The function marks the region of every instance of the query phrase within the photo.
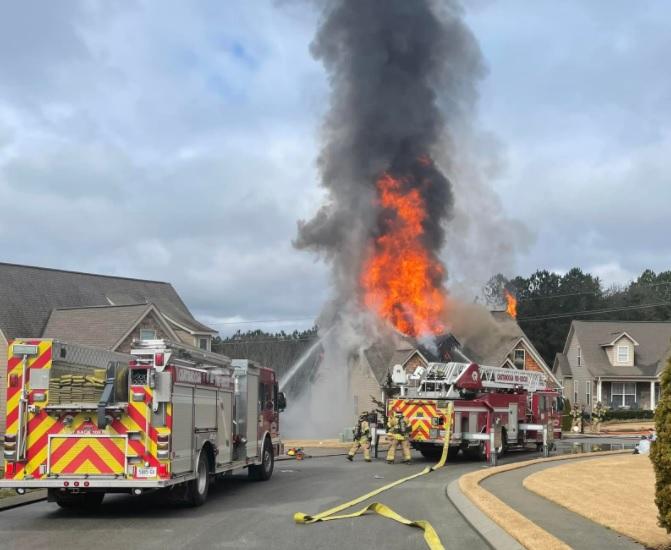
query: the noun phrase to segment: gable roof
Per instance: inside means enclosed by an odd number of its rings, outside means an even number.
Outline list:
[[[390,362],[393,352],[390,347],[382,345],[373,345],[364,351],[364,353],[377,382],[381,386],[385,386],[387,382],[387,377],[389,372],[390,365],[396,364]]]
[[[559,378],[574,377],[567,357],[564,353],[557,353],[553,365],[552,370],[554,375]]]
[[[76,308],[54,309],[48,321],[43,336],[68,342],[102,349],[115,350],[121,343],[144,318],[152,312],[156,313],[155,317],[172,339],[179,340],[170,327],[153,305],[138,304],[127,306],[97,306],[85,308]]]
[[[618,341],[625,337],[626,337],[630,340],[631,340],[634,345],[635,346],[639,346],[639,343],[629,334],[625,331],[624,331],[615,336],[613,340],[607,343],[603,343],[602,342],[601,347],[611,347],[615,345]]]
[[[7,338],[24,337],[38,337],[42,335],[53,309],[63,308],[101,306],[127,306],[153,303],[163,313],[175,321],[196,331],[212,333],[216,331],[198,322],[193,316],[170,283],[75,272],[46,268],[0,263],[0,327]]]
[[[573,332],[580,346],[583,363],[592,376],[634,376],[653,377],[661,372],[669,355],[671,346],[671,322],[595,321],[573,321],[569,333],[569,339]],[[627,333],[638,345],[635,350],[634,367],[612,366],[602,345],[615,339],[623,333]]]

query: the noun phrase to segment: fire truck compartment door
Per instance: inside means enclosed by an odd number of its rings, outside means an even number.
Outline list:
[[[217,463],[224,464],[232,461],[232,432],[231,434],[232,424],[233,394],[229,392],[218,391],[217,441],[218,454],[217,455]]]
[[[197,388],[195,391],[195,430],[214,430],[217,426],[217,390]]]
[[[509,410],[508,415],[507,438],[508,441],[517,441],[518,433],[518,403],[511,403],[508,407]]]
[[[259,408],[259,384],[258,375],[252,374],[247,374],[247,386],[248,390],[247,401],[247,442],[246,449],[248,458],[256,457],[258,454],[258,432]]]
[[[193,449],[194,419],[193,415],[194,403],[194,388],[186,386],[175,385],[173,391],[173,419],[172,442],[174,457],[172,463],[172,472],[176,474],[192,471],[193,467]]]

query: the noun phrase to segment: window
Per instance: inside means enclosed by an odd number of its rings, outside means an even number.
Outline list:
[[[611,400],[614,407],[630,407],[636,403],[636,383],[619,383],[613,382],[611,389]]]
[[[619,345],[617,348],[617,361],[620,363],[628,363],[629,361],[629,346],[627,345]]]
[[[581,349],[579,346],[577,349],[577,366],[581,366]]]
[[[586,404],[588,408],[591,408],[591,389],[592,383],[589,379],[585,382],[586,392]]]
[[[574,399],[573,404],[577,404],[578,402],[579,388],[579,382],[578,380],[574,380],[573,383],[574,395]]]
[[[141,329],[140,332],[140,340],[153,340],[157,339],[156,336],[156,332],[155,330],[147,329]]]
[[[209,351],[209,339],[207,338],[199,338],[199,348],[203,350]]]
[[[515,366],[519,368],[524,369],[525,361],[525,350],[523,349],[515,349],[514,352],[514,362]]]

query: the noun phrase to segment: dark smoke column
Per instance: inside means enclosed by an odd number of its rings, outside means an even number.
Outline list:
[[[362,274],[376,254],[404,255],[405,248],[392,242],[393,232],[407,233],[407,220],[398,209],[387,207],[381,197],[380,181],[393,177],[399,197],[411,197],[422,208],[421,231],[415,231],[412,247],[421,247],[431,264],[423,273],[434,291],[442,292],[447,273],[437,257],[444,242],[444,226],[450,215],[453,201],[451,185],[431,159],[449,140],[448,124],[439,105],[448,107],[447,112],[458,112],[461,104],[471,105],[475,94],[475,83],[482,70],[478,46],[461,20],[461,9],[453,2],[422,0],[336,0],[327,2],[323,21],[312,46],[313,56],[322,61],[329,76],[331,91],[330,109],[323,126],[324,145],[319,160],[323,186],[329,191],[329,200],[311,220],[299,222],[296,247],[323,253],[332,264],[336,293],[332,312],[341,311],[344,307],[362,303]],[[411,305],[396,302],[392,308],[400,319],[414,314]]]

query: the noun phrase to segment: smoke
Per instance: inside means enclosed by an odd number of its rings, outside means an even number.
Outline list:
[[[318,161],[322,186],[327,192],[327,201],[310,220],[299,221],[295,247],[320,254],[332,267],[333,299],[325,308],[320,321],[322,328],[336,327],[325,343],[323,382],[329,396],[341,391],[347,392],[346,382],[337,378],[347,371],[347,361],[373,342],[380,325],[374,320],[361,318],[361,271],[371,250],[394,222],[395,213],[383,210],[377,200],[377,182],[384,174],[391,174],[402,186],[401,193],[417,193],[426,211],[421,230],[422,245],[431,260],[440,266],[440,254],[446,243],[445,227],[454,213],[454,191],[446,173],[459,174],[460,159],[458,153],[464,134],[460,129],[469,127],[477,99],[477,82],[486,73],[477,42],[463,22],[461,7],[453,0],[331,0],[322,3],[323,17],[311,47],[312,55],[325,66],[331,88],[330,105],[322,129],[323,146]],[[442,268],[431,271],[433,288],[444,290],[448,271]],[[316,385],[312,389],[313,399],[320,396]],[[335,410],[330,397],[328,410]]]
[[[422,157],[441,154],[440,148],[448,138],[446,121],[439,107],[439,102],[448,102],[455,113],[470,109],[475,95],[476,80],[484,73],[476,40],[462,22],[460,10],[454,2],[391,0],[339,0],[329,2],[312,48],[313,56],[322,62],[329,76],[331,91],[330,109],[323,126],[324,145],[319,158],[322,185],[328,192],[328,201],[310,221],[300,221],[295,246],[323,254],[331,264],[338,307],[358,298],[359,273],[370,244],[389,222],[375,204],[376,180],[387,171],[404,178],[404,184],[419,191],[429,212],[424,224],[424,243],[428,250],[437,255],[445,242],[444,226],[452,211],[453,202],[452,187],[436,164],[421,162]]]

